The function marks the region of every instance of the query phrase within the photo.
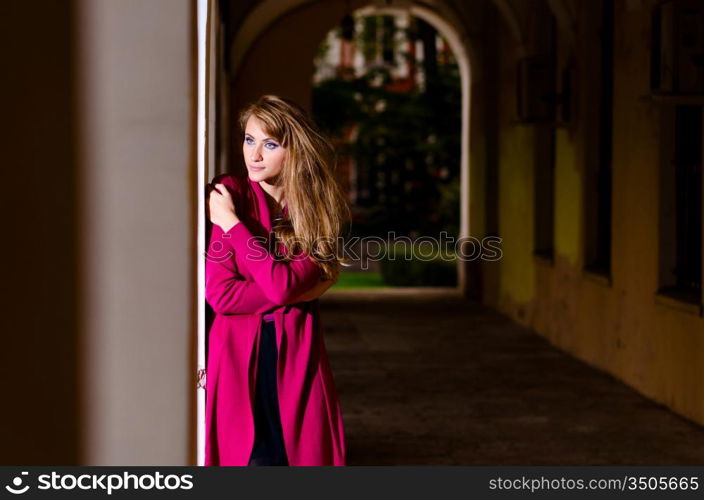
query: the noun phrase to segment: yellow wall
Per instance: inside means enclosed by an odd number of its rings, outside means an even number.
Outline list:
[[[555,258],[552,266],[532,257],[533,243],[533,200],[531,127],[512,123],[516,53],[512,46],[504,46],[501,53],[502,74],[499,176],[500,235],[503,239],[503,258],[500,262],[484,264],[488,275],[499,274],[495,290],[487,290],[485,301],[520,322],[535,329],[552,343],[591,364],[612,374],[648,397],[699,423],[704,423],[704,320],[700,316],[655,301],[658,282],[658,228],[659,114],[661,105],[640,98],[649,92],[650,14],[655,1],[641,2],[617,2],[615,46],[612,230],[612,286],[583,272],[583,156],[589,144],[579,122],[570,129],[559,129],[556,138],[555,193]],[[585,120],[595,103],[585,99],[584,77],[587,43],[579,43],[586,35],[578,30],[574,48],[577,62],[576,83],[576,114]],[[590,29],[577,18],[579,30]],[[501,38],[508,36],[506,26],[502,26]],[[583,4],[576,15],[585,16]]]

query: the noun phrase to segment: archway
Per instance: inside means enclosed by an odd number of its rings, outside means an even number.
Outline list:
[[[276,46],[277,33],[295,33],[298,25],[305,20],[306,10],[318,9],[317,16],[318,23],[313,29],[318,36],[318,40],[306,42],[309,46],[298,46],[297,51],[310,51],[309,61],[313,60],[312,53],[328,31],[333,28],[343,15],[361,10],[365,15],[378,15],[408,13],[423,20],[434,27],[448,42],[460,69],[462,98],[460,144],[460,238],[470,237],[470,120],[472,72],[470,61],[473,51],[472,42],[462,27],[449,17],[451,13],[440,2],[435,10],[420,4],[408,3],[403,6],[387,6],[369,5],[370,1],[348,2],[326,2],[324,6],[301,0],[277,3],[276,7],[263,4],[253,10],[238,30],[232,45],[230,60],[233,88],[233,104],[230,111],[235,112],[243,103],[265,90],[277,93],[277,84],[282,94],[300,92],[298,101],[308,105],[310,89],[310,75],[305,75],[306,83],[295,78],[304,78],[290,70],[287,74],[287,85],[274,82],[257,81],[259,77],[267,68],[259,62],[263,57],[285,44],[283,37]],[[467,271],[467,262],[460,259],[458,267],[458,290],[465,294],[468,288]],[[247,74],[246,82],[242,75]],[[308,34],[309,40],[314,35]],[[307,85],[306,91],[302,90]]]

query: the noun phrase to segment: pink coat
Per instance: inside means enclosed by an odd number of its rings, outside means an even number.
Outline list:
[[[257,182],[228,175],[216,176],[212,183],[224,183],[231,192],[240,222],[224,234],[219,226],[208,222],[208,253],[205,267],[206,299],[216,314],[209,332],[206,383],[206,426],[205,465],[247,465],[254,442],[254,393],[260,330],[263,314],[273,309],[278,349],[277,377],[279,405],[284,441],[289,464],[293,466],[346,465],[343,421],[324,342],[318,300],[284,305],[289,299],[314,286],[319,276],[319,267],[304,255],[289,262],[276,259],[266,251],[266,245],[252,237],[267,237],[271,227],[271,217],[263,189]]]

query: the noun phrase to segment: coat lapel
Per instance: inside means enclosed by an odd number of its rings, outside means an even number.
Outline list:
[[[268,234],[271,230],[272,225],[271,222],[271,216],[265,194],[258,182],[253,182],[248,176],[248,181],[254,192],[257,205],[257,213],[260,217],[260,222],[265,228]]]
[[[266,198],[266,194],[258,182],[253,181],[247,177],[247,179],[251,186],[255,194],[255,198],[257,203],[257,212],[260,217],[260,222],[265,228],[267,233],[270,233],[272,228],[272,219],[268,203]],[[283,214],[286,215],[288,211],[288,203],[283,208]]]

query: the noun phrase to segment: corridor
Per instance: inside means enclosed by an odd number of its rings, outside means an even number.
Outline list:
[[[321,299],[323,329],[343,411],[349,465],[691,465],[704,463],[704,429],[648,399],[612,377],[555,348],[538,335],[495,312],[442,289],[407,292],[331,291]]]

